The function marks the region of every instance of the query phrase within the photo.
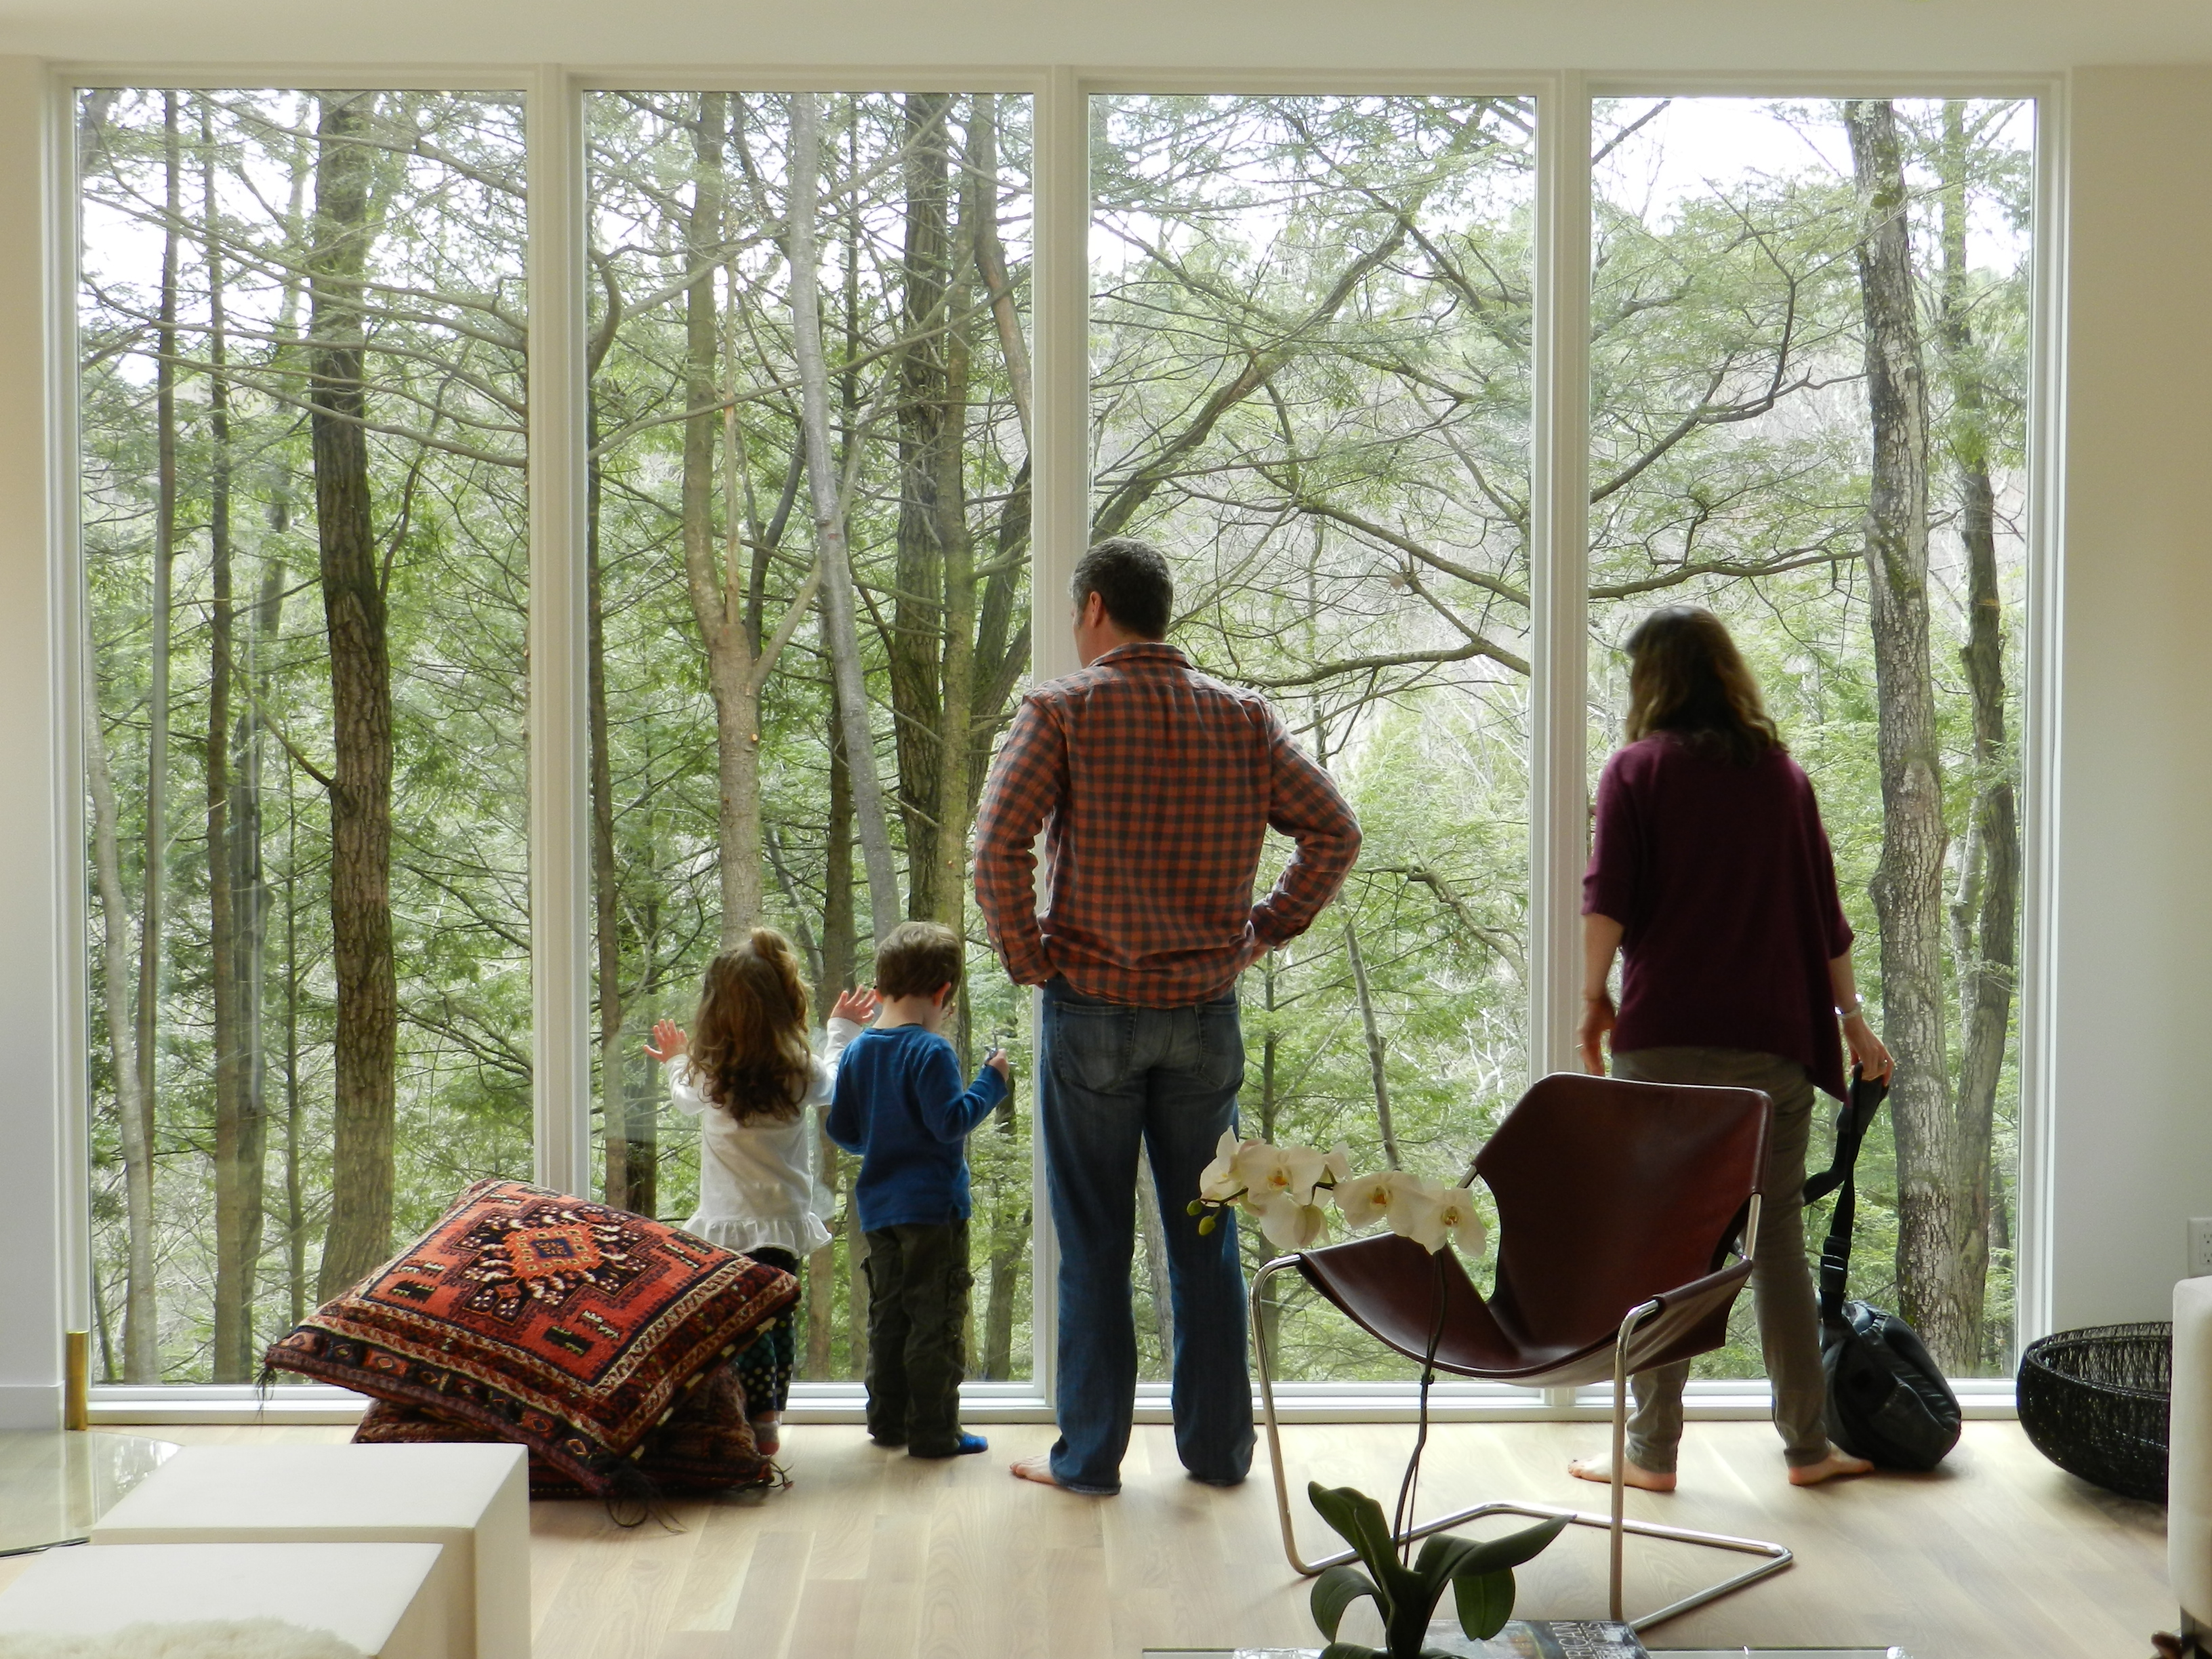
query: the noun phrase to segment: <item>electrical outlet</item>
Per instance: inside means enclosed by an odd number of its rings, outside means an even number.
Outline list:
[[[2188,1224],[2188,1272],[2192,1276],[2212,1275],[2212,1218],[2194,1218]]]

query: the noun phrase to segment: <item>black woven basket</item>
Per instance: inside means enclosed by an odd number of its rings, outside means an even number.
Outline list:
[[[2090,1328],[2051,1334],[2031,1344],[2023,1356],[2017,1379],[2017,1405],[2021,1425],[2036,1448],[2060,1468],[2100,1486],[2130,1498],[2164,1503],[2167,1495],[2167,1447],[2172,1360],[2172,1325],[2166,1322]]]

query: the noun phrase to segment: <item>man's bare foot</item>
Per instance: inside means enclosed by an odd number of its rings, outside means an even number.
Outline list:
[[[1675,1472],[1657,1472],[1645,1469],[1631,1460],[1625,1463],[1623,1484],[1638,1489],[1662,1492],[1673,1492],[1678,1484]],[[1613,1479],[1609,1461],[1596,1459],[1577,1459],[1570,1462],[1568,1472],[1580,1479],[1609,1486]]]
[[[1010,1465],[1011,1472],[1015,1478],[1057,1487],[1059,1483],[1052,1474],[1049,1454],[1043,1454],[1026,1459],[1017,1461]]]
[[[1817,1464],[1790,1467],[1786,1472],[1791,1486],[1808,1486],[1820,1484],[1835,1477],[1863,1474],[1872,1471],[1875,1466],[1869,1461],[1832,1449],[1828,1455]]]

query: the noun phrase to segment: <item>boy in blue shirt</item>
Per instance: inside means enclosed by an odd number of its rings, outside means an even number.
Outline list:
[[[876,1444],[907,1447],[909,1456],[939,1458],[983,1451],[988,1443],[960,1427],[958,1391],[963,1371],[963,1328],[972,1276],[969,1268],[969,1183],[964,1153],[965,1137],[1010,1093],[1010,1064],[996,1048],[963,1091],[955,1048],[938,1030],[951,1012],[963,966],[963,941],[942,925],[909,921],[894,928],[878,947],[875,974],[881,1006],[873,1024],[843,1050],[825,1129],[832,1140],[862,1158],[852,1199],[866,1242],[869,1288],[868,1428]]]

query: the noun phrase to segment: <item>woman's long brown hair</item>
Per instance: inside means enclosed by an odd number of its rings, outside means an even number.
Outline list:
[[[1746,766],[1784,745],[1774,722],[1765,710],[1759,686],[1722,622],[1705,608],[1679,604],[1656,610],[1640,623],[1626,641],[1630,662],[1630,703],[1625,732],[1632,743],[1661,730],[1674,733],[1693,749]]]
[[[747,942],[715,957],[705,976],[688,1052],[702,1094],[743,1123],[762,1121],[788,1122],[799,1117],[811,1079],[812,1061],[807,1035],[809,1007],[797,957],[788,939],[772,928],[754,928]]]

